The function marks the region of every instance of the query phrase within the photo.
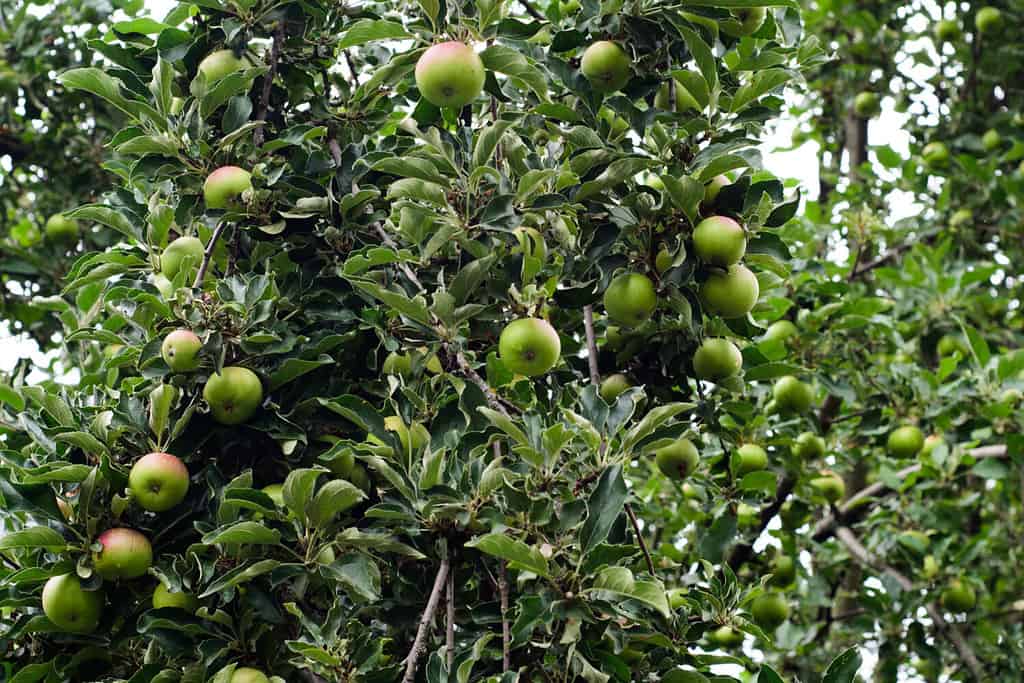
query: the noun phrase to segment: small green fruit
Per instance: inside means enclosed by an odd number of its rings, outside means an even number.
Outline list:
[[[793,451],[794,455],[804,460],[815,459],[822,457],[826,451],[826,442],[822,437],[810,432],[803,432],[794,440]]]
[[[678,480],[683,480],[699,467],[699,452],[690,440],[682,438],[655,451],[655,459],[657,467],[667,477]]]
[[[775,560],[772,567],[772,576],[770,583],[775,586],[780,587],[790,586],[794,582],[796,575],[796,563],[792,557],[788,555],[778,555]]]
[[[909,458],[917,455],[924,445],[924,437],[920,429],[915,426],[902,426],[890,433],[887,442],[887,448],[889,452],[893,457],[902,458]]]
[[[730,218],[723,216],[712,216],[700,222],[694,230],[693,235],[694,249],[697,255],[703,262],[723,268],[739,262],[745,254],[747,240],[745,231],[737,222]]]
[[[581,71],[597,92],[608,93],[619,90],[628,83],[631,75],[631,59],[622,47],[612,41],[599,41],[589,46],[585,51],[581,60]]]
[[[169,280],[173,280],[183,269],[187,274],[187,279],[194,275],[203,259],[204,251],[203,243],[199,238],[192,236],[183,236],[172,241],[164,250],[160,258],[161,273]]]
[[[194,613],[200,604],[197,599],[189,593],[181,592],[172,592],[167,588],[163,582],[159,582],[153,594],[152,601],[153,609],[172,608],[181,609],[190,613]]]
[[[101,592],[84,590],[79,579],[76,575],[70,573],[49,578],[42,592],[42,605],[44,613],[55,626],[67,632],[84,634],[93,632],[98,625],[103,605],[103,596]]]
[[[982,143],[985,150],[990,152],[996,150],[1001,144],[1001,138],[1000,133],[996,130],[990,128],[982,137]]]
[[[619,274],[613,279],[604,293],[603,302],[608,316],[613,320],[623,325],[635,327],[648,320],[652,315],[657,305],[657,297],[653,282],[645,275],[634,273]]]
[[[202,346],[202,340],[190,330],[180,329],[167,334],[161,346],[161,354],[164,361],[173,372],[190,372],[196,370],[200,364],[198,354]]]
[[[929,581],[933,580],[940,573],[940,568],[936,559],[933,555],[929,555],[924,558],[921,571],[923,578]]]
[[[727,648],[735,647],[743,643],[744,637],[744,633],[729,626],[722,626],[708,634],[708,639],[714,644],[720,647]]]
[[[44,230],[47,239],[51,241],[65,244],[77,241],[80,230],[78,222],[61,214],[57,214],[50,217],[46,222]]]
[[[485,82],[486,72],[482,59],[470,46],[458,41],[448,41],[430,47],[418,60],[415,70],[415,80],[423,98],[435,106],[459,109],[475,100],[481,93]]]
[[[210,376],[204,387],[203,396],[209,405],[214,419],[221,424],[236,425],[246,421],[256,412],[263,400],[263,391],[260,379],[253,371],[243,367],[231,366],[223,368],[222,372]]]
[[[704,194],[703,203],[709,205],[714,203],[722,189],[731,183],[730,177],[720,174],[707,183]]]
[[[742,367],[743,361],[741,352],[731,341],[721,338],[711,338],[704,340],[693,356],[692,362],[695,374],[700,379],[712,381],[719,381],[736,375]]]
[[[561,346],[558,334],[547,321],[539,318],[525,318],[510,322],[502,332],[499,341],[499,356],[507,368],[515,373],[530,377],[546,373],[556,365],[560,358]]]
[[[775,382],[773,389],[773,397],[780,411],[784,413],[797,414],[802,414],[808,411],[814,399],[814,392],[810,385],[804,383],[793,376],[784,376]]]
[[[724,318],[737,318],[745,315],[753,309],[759,296],[759,286],[757,278],[751,271],[741,264],[733,264],[726,273],[713,272],[700,287],[700,297],[709,313],[719,315]]]
[[[989,35],[997,33],[1001,31],[1004,24],[1002,12],[997,8],[989,6],[980,9],[975,16],[975,24],[979,33],[983,35]]]
[[[235,668],[229,683],[269,683],[269,678],[263,673],[257,669],[246,667]]]
[[[871,118],[878,114],[880,110],[880,102],[877,94],[869,91],[865,91],[857,94],[854,100],[854,110],[857,116],[861,118]]]
[[[938,168],[946,165],[950,158],[950,154],[949,150],[945,144],[940,142],[933,142],[926,145],[922,151],[922,157],[927,165],[931,168]]]
[[[248,62],[244,59],[237,56],[233,50],[223,49],[208,54],[198,65],[198,72],[204,74],[208,84],[212,84],[233,73],[239,72],[248,66]]]
[[[764,629],[773,631],[789,618],[790,611],[789,604],[780,593],[771,592],[763,594],[754,599],[750,606],[750,611],[755,622]]]
[[[939,43],[952,42],[960,38],[961,31],[960,26],[958,22],[954,20],[943,19],[936,23],[935,30],[935,35]]]
[[[733,476],[738,479],[751,472],[763,470],[767,467],[768,461],[767,453],[761,446],[754,444],[745,444],[736,450],[736,456],[733,460],[732,464],[734,469]]]
[[[961,613],[970,611],[976,606],[976,596],[975,592],[971,586],[959,579],[953,579],[943,591],[941,595],[941,601],[943,606],[952,613]]]
[[[606,377],[602,382],[600,386],[599,392],[602,398],[609,404],[615,402],[619,396],[625,391],[630,388],[631,384],[625,374],[617,373]]]
[[[239,197],[244,193],[252,190],[251,173],[237,166],[222,166],[211,172],[204,183],[203,190],[204,200],[208,209],[225,209],[235,206]]]
[[[734,37],[740,37],[752,35],[763,25],[766,17],[766,7],[751,7],[733,10],[732,14],[736,21],[724,23],[721,26],[722,32]]]
[[[846,488],[844,480],[837,474],[828,470],[823,470],[818,477],[811,479],[810,484],[813,490],[830,504],[834,504],[840,500],[845,496]]]
[[[783,319],[771,324],[766,330],[762,337],[763,341],[780,341],[785,342],[798,335],[799,331],[796,325],[789,320]]]

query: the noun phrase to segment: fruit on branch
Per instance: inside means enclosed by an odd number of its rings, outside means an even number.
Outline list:
[[[933,555],[928,555],[923,558],[921,573],[924,578],[929,581],[933,580],[939,574],[940,568],[936,559]]]
[[[829,470],[822,470],[817,477],[810,480],[810,484],[815,493],[832,505],[842,499],[845,495],[846,487],[844,480],[837,474]]]
[[[941,593],[941,602],[944,607],[951,612],[956,613],[961,613],[970,611],[976,606],[976,596],[975,592],[971,586],[965,582],[959,579],[952,579]]]
[[[134,464],[129,474],[129,489],[134,499],[143,509],[153,512],[162,512],[177,506],[185,497],[189,487],[189,472],[183,462],[173,454],[154,452],[144,456]]]
[[[968,351],[966,346],[959,336],[946,334],[942,336],[939,340],[936,346],[936,352],[941,357],[949,356],[956,352],[958,352],[965,357]]]
[[[893,456],[899,458],[909,458],[915,456],[922,448],[924,444],[924,438],[923,434],[917,426],[907,425],[898,428],[891,432],[887,440],[887,450]]]
[[[607,314],[614,321],[622,325],[635,327],[646,321],[651,317],[657,306],[657,298],[654,284],[647,276],[636,273],[625,273],[617,276],[613,279],[604,293],[603,302]]]
[[[198,368],[200,364],[198,354],[202,346],[202,342],[199,337],[190,330],[179,329],[167,334],[161,346],[161,355],[167,366],[174,372],[189,372]]]
[[[711,216],[701,221],[694,230],[693,235],[694,249],[697,255],[703,262],[723,268],[739,262],[745,254],[747,241],[744,229],[733,219],[723,216]]]
[[[948,42],[952,42],[960,38],[961,30],[959,23],[955,20],[943,19],[936,23],[934,31],[937,40],[941,43]]]
[[[96,591],[87,591],[82,587],[80,579],[72,573],[50,577],[47,581],[42,592],[42,605],[44,613],[54,625],[66,632],[86,634],[94,631],[100,620],[103,604],[103,593]]]
[[[925,457],[930,457],[933,451],[939,444],[943,444],[944,440],[942,436],[937,434],[932,434],[925,438],[921,449],[920,454]]]
[[[922,157],[929,168],[938,168],[947,164],[950,158],[950,153],[947,146],[941,142],[933,142],[926,145],[922,151]]]
[[[655,259],[655,267],[658,273],[661,274],[665,272],[671,267],[674,260],[674,254],[670,252],[667,248],[663,247],[659,251]]]
[[[558,334],[547,321],[539,318],[526,318],[513,321],[504,328],[499,339],[499,356],[506,367],[514,373],[530,377],[544,374],[553,368],[560,358],[561,346]]]
[[[782,377],[776,381],[773,387],[773,397],[779,410],[783,413],[800,414],[807,412],[813,402],[814,394],[812,387],[791,375]]]
[[[47,238],[52,241],[60,243],[68,243],[76,241],[78,238],[80,230],[78,222],[61,214],[56,214],[49,217],[45,224],[44,231]]]
[[[826,443],[824,438],[811,432],[803,432],[794,440],[793,449],[793,454],[804,460],[820,458],[826,453]]]
[[[854,99],[854,111],[859,118],[871,118],[878,114],[880,110],[880,102],[877,94],[870,91],[864,91],[857,94]]]
[[[987,6],[980,9],[975,16],[975,25],[979,33],[983,35],[989,35],[997,33],[1001,31],[1004,25],[1003,15],[1000,9],[991,6]]]
[[[792,556],[781,554],[776,557],[772,566],[772,576],[770,580],[771,584],[778,587],[783,587],[790,586],[794,581],[796,577],[796,562]]]
[[[236,55],[235,51],[228,49],[222,49],[210,53],[199,63],[197,72],[203,74],[208,84],[218,81],[231,74],[244,70],[248,65],[247,60]]]
[[[799,331],[796,325],[789,320],[783,319],[775,322],[770,325],[762,336],[762,341],[778,341],[785,342],[798,335]]]
[[[269,683],[269,678],[262,672],[256,669],[248,667],[241,667],[235,669],[232,675],[229,683]]]
[[[675,92],[675,112],[681,112],[692,109],[698,111],[702,109],[699,103],[679,80],[675,80],[674,86]],[[669,82],[661,84],[654,99],[654,106],[659,109],[666,110],[670,110],[669,89]]]
[[[763,470],[767,467],[768,461],[767,453],[761,446],[754,444],[744,444],[737,449],[730,462],[733,472],[734,478],[741,478],[742,476],[751,472]]]
[[[194,613],[199,605],[198,600],[191,594],[181,591],[171,592],[161,580],[157,585],[152,597],[152,605],[154,609],[169,608],[175,608],[184,610],[190,613]]]
[[[624,49],[616,43],[609,41],[599,41],[592,44],[585,50],[581,60],[581,71],[596,91],[606,93],[617,91],[627,84],[631,75],[631,59]]]
[[[121,528],[112,528],[102,533],[96,540],[103,548],[99,551],[93,553],[93,566],[98,575],[107,580],[136,578],[146,573],[152,563],[152,548],[148,539],[141,533],[133,529]]]
[[[767,592],[754,599],[750,606],[750,611],[755,622],[764,630],[773,631],[789,618],[790,611],[789,604],[781,594],[776,592]]]
[[[719,315],[724,318],[735,318],[743,316],[750,312],[757,302],[759,294],[759,284],[753,272],[741,264],[733,264],[725,271],[714,271],[700,287],[700,297],[709,313]]]
[[[160,258],[160,266],[161,272],[168,280],[172,280],[183,270],[189,277],[197,271],[204,254],[204,247],[202,242],[199,238],[192,236],[182,236],[171,242],[164,250]]]
[[[214,209],[226,209],[237,205],[236,201],[244,193],[252,190],[251,175],[248,171],[237,166],[222,166],[210,173],[203,185],[203,195],[207,208]]]
[[[719,174],[706,184],[703,199],[703,203],[707,205],[714,203],[718,196],[722,188],[732,183],[727,175]]]
[[[665,476],[677,480],[683,480],[696,470],[699,465],[699,453],[696,447],[689,439],[681,438],[670,444],[655,450],[655,461],[658,468]]]
[[[731,12],[736,21],[729,21],[721,23],[721,30],[728,35],[735,37],[749,36],[756,32],[764,23],[766,16],[766,7],[750,7],[748,8],[739,8]]]
[[[630,388],[631,384],[626,376],[620,373],[615,373],[605,378],[601,383],[599,391],[600,395],[606,402],[611,403],[615,401],[623,392]]]
[[[985,150],[991,152],[997,149],[1001,143],[1001,138],[1000,133],[996,130],[990,128],[982,137],[982,143]]]
[[[699,379],[713,381],[725,379],[736,375],[742,367],[743,359],[740,350],[729,340],[722,338],[711,338],[704,340],[693,356],[692,362],[695,374]]]
[[[728,626],[722,626],[708,633],[708,640],[719,647],[730,648],[738,646],[743,643],[745,637],[743,632]]]
[[[422,97],[437,107],[461,108],[476,99],[482,91],[486,74],[484,65],[480,57],[470,46],[458,41],[449,41],[432,46],[423,53],[417,62],[415,69],[415,80]]]
[[[204,386],[203,397],[209,405],[214,419],[221,424],[233,425],[245,422],[256,412],[263,400],[263,391],[260,379],[251,369],[237,366],[223,367],[223,372],[211,375]]]

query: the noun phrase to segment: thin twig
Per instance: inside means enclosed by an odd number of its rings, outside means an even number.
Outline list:
[[[426,634],[439,604],[442,591],[445,585],[450,567],[449,559],[445,557],[441,562],[428,601],[421,618],[413,644],[405,661],[406,667],[402,683],[412,683],[414,680],[419,658],[425,647]]]
[[[425,289],[415,274],[403,260],[398,262],[399,267],[406,276],[422,293]],[[399,248],[396,242],[389,236],[380,223],[376,223],[375,228],[385,245],[392,249],[397,253]]]
[[[454,665],[455,637],[454,638],[455,626],[455,601],[454,578],[454,571],[448,571],[446,586],[446,659],[448,672],[451,673]]]
[[[624,508],[631,522],[636,540],[645,558],[649,571],[652,576],[656,576],[656,570],[651,556],[646,546],[639,524],[639,522],[630,504],[626,503]]]
[[[590,378],[591,383],[597,386],[600,381],[600,377],[598,369],[597,349],[593,317],[593,307],[589,304],[584,307],[584,321],[586,338],[586,342],[588,353],[588,362]]]
[[[222,221],[217,225],[205,250],[203,259],[197,272],[193,285],[194,289],[202,286],[203,282],[214,252],[217,242],[225,228],[227,227],[227,222]]]
[[[752,536],[755,540],[759,538],[770,522],[778,513],[788,497],[793,490],[797,480],[787,473],[782,479],[778,486],[775,498],[770,505],[761,511],[757,530]],[[751,558],[753,551],[753,542],[736,546],[730,554],[728,561],[729,566],[735,571]]]
[[[257,113],[258,126],[254,130],[253,136],[254,146],[261,147],[264,141],[264,127],[269,105],[269,100],[273,82],[276,76],[281,47],[284,39],[284,21],[279,21],[276,27],[271,48],[269,69],[264,78],[262,90]]]
[[[985,681],[983,667],[968,642],[957,626],[946,621],[941,611],[934,602],[930,601],[924,605],[938,631],[946,636],[954,646],[964,663],[976,681]],[[849,527],[841,526],[835,532],[836,536],[848,550],[853,558],[866,567],[875,569],[891,577],[901,588],[904,592],[914,592],[914,584],[910,579],[891,566],[871,555],[870,551],[863,545]]]
[[[348,50],[342,50],[343,55],[347,66],[350,72],[352,80],[356,87],[360,86],[359,85],[358,75],[350,56]]]
[[[510,625],[507,615],[508,611],[509,595],[506,567],[504,560],[500,560],[499,565],[498,584],[500,600],[500,609],[502,629],[503,672],[507,672],[511,669],[510,660],[510,652],[511,644]]]
[[[507,417],[511,416],[505,403],[469,363],[461,349],[454,344],[447,342],[443,342],[444,347],[449,355],[455,359],[456,364],[461,372],[465,376],[477,386],[484,395],[490,407]],[[515,411],[515,406],[508,405]]]
[[[529,15],[535,19],[543,21],[547,19],[526,0],[520,0],[520,2],[524,7]]]

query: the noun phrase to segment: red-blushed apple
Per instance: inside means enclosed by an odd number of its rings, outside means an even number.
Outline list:
[[[734,318],[743,316],[753,309],[759,297],[759,283],[754,273],[741,264],[732,264],[725,272],[717,271],[712,273],[700,288],[700,297],[709,313],[719,315],[724,318]]]
[[[204,201],[209,209],[224,209],[236,206],[238,198],[244,193],[252,190],[251,173],[237,166],[222,166],[211,172],[205,181],[203,187]]]
[[[736,457],[731,459],[731,463],[734,478],[739,478],[748,473],[765,469],[768,463],[768,459],[766,451],[761,446],[754,444],[745,444],[736,449]]]
[[[756,32],[764,23],[766,16],[766,11],[765,7],[751,7],[747,8],[738,8],[732,12],[735,21],[721,23],[721,30],[728,35],[735,37],[749,36]]]
[[[432,46],[423,53],[417,62],[415,69],[415,80],[418,88],[424,99],[438,107],[446,107],[458,109],[472,102],[481,94],[485,80],[486,72],[481,58],[470,46],[458,41],[449,41]]]
[[[699,111],[702,109],[699,103],[680,81],[675,80],[674,86],[675,94],[675,109],[676,113],[691,110]],[[659,109],[666,110],[670,110],[669,89],[669,82],[661,84],[654,99],[654,106]]]
[[[693,356],[692,362],[695,374],[700,379],[712,381],[717,381],[736,375],[741,369],[743,360],[740,350],[729,340],[722,338],[710,338],[704,340]]]
[[[615,373],[605,378],[601,383],[599,390],[601,396],[607,403],[612,403],[625,391],[631,386],[627,377],[623,374],[619,373]]]
[[[153,452],[144,456],[134,464],[129,474],[129,489],[134,499],[143,509],[153,512],[162,512],[177,506],[185,497],[189,487],[189,472],[183,462],[177,457],[169,453]]]
[[[198,72],[204,75],[208,84],[218,81],[229,75],[244,70],[248,65],[248,61],[236,55],[235,51],[228,49],[221,49],[208,54],[198,65]]]
[[[694,250],[699,258],[706,263],[721,267],[727,267],[740,261],[745,253],[747,240],[745,230],[734,220],[724,216],[711,216],[701,221],[694,230],[693,235]]]
[[[78,238],[80,230],[78,222],[61,214],[56,214],[49,217],[45,224],[44,231],[47,239],[55,242],[64,243],[70,243],[76,241]]]
[[[154,609],[171,608],[181,609],[190,613],[194,613],[199,605],[198,600],[191,594],[181,591],[171,592],[163,582],[159,582],[152,596],[152,605]]]
[[[203,258],[204,248],[202,241],[198,237],[190,236],[182,236],[171,242],[164,250],[160,258],[161,273],[169,280],[173,280],[182,270],[190,275],[197,270]]]
[[[611,319],[620,324],[633,327],[640,325],[651,317],[657,307],[657,298],[654,284],[647,276],[636,273],[625,273],[617,276],[610,283],[603,296],[603,301],[606,312]]]
[[[513,321],[504,328],[499,339],[499,356],[506,367],[514,373],[527,376],[535,376],[543,374],[553,368],[560,358],[561,346],[559,336],[552,326],[545,320],[537,318],[526,318]]]
[[[762,628],[768,631],[773,631],[789,618],[790,610],[789,605],[781,594],[776,592],[769,592],[759,596],[751,602],[750,611],[755,622]]]
[[[80,579],[75,575],[70,573],[65,575],[54,576],[47,580],[42,593],[42,605],[44,613],[54,625],[66,632],[84,634],[93,632],[98,625],[101,616],[103,604],[103,593],[96,591],[87,591],[82,587]]]
[[[631,75],[631,59],[624,49],[616,43],[609,41],[598,41],[589,46],[584,52],[581,61],[581,71],[596,91],[606,93],[617,91],[627,84]]]
[[[136,578],[146,573],[152,563],[152,548],[148,539],[141,533],[133,529],[121,528],[111,528],[99,535],[96,540],[102,546],[102,550],[93,553],[93,566],[97,574],[107,580]]]
[[[164,361],[173,372],[188,372],[196,370],[200,364],[198,354],[202,346],[202,342],[196,334],[189,330],[181,329],[170,332],[165,338],[161,346],[161,354]]]
[[[887,442],[887,450],[892,456],[900,458],[909,458],[915,456],[921,450],[924,445],[924,436],[922,432],[918,427],[911,425],[906,425],[893,430],[888,437]]]
[[[812,387],[793,376],[785,376],[778,379],[773,386],[773,397],[780,411],[784,413],[795,414],[802,414],[807,412],[813,402],[814,394]]]
[[[689,439],[681,438],[670,444],[655,450],[655,462],[659,470],[666,476],[672,479],[679,480],[685,479],[696,470],[700,463],[699,453],[696,447]]]
[[[263,388],[259,377],[250,369],[238,366],[223,367],[221,373],[211,375],[204,386],[203,397],[209,405],[214,419],[221,424],[234,425],[247,421],[256,411],[263,401]]]

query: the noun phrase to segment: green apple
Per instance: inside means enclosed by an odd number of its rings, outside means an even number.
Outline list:
[[[967,354],[967,348],[959,336],[946,334],[942,336],[939,340],[936,346],[936,352],[941,357],[950,356],[956,352],[960,352],[962,356]]]
[[[655,260],[655,267],[658,273],[662,274],[665,272],[671,267],[674,260],[674,254],[670,252],[667,248],[662,247],[657,254]]]
[[[950,226],[956,228],[965,226],[973,222],[974,218],[971,209],[963,208],[956,211],[950,218]]]
[[[72,633],[90,633],[96,629],[100,620],[103,604],[103,594],[97,591],[85,591],[77,575],[69,574],[54,576],[47,580],[42,593],[42,606],[45,614],[53,624],[64,631]]]
[[[802,382],[793,376],[784,376],[777,380],[773,387],[773,396],[780,411],[784,413],[797,414],[806,413],[812,404],[814,397],[814,392],[811,386]]]
[[[99,535],[96,540],[103,548],[99,551],[93,553],[93,566],[98,575],[107,580],[136,578],[146,573],[152,563],[152,548],[148,539],[136,530],[124,528],[111,528]]]
[[[624,49],[616,43],[609,41],[599,41],[591,45],[585,50],[581,60],[581,70],[596,92],[609,93],[619,90],[628,83],[631,75],[631,59]]]
[[[721,626],[708,634],[708,640],[719,647],[730,648],[735,647],[743,643],[745,637],[743,632],[728,626]]]
[[[922,448],[924,444],[924,435],[918,427],[907,425],[898,428],[892,431],[887,440],[887,449],[892,456],[900,458],[909,458],[915,456]]]
[[[941,43],[954,41],[960,38],[961,30],[959,23],[955,20],[943,19],[936,23],[934,31],[937,40]]]
[[[609,403],[613,403],[623,392],[630,388],[631,385],[628,379],[624,374],[616,373],[605,378],[600,385],[599,393],[604,400]]]
[[[198,600],[192,595],[188,593],[180,591],[174,592],[170,591],[163,582],[159,582],[152,596],[152,605],[154,609],[171,608],[175,608],[183,610],[190,613],[194,613],[199,605]]]
[[[810,485],[814,492],[823,498],[828,502],[833,504],[845,497],[846,487],[844,480],[837,474],[829,470],[822,470],[817,477],[810,479]]]
[[[726,272],[717,271],[712,273],[700,288],[700,297],[709,313],[719,315],[724,318],[735,318],[744,316],[751,311],[757,302],[759,295],[759,285],[755,274],[741,264],[732,264]]]
[[[971,586],[965,582],[959,579],[952,579],[941,594],[941,601],[943,606],[952,613],[959,613],[971,611],[976,606],[976,596],[975,592]]]
[[[144,456],[134,464],[129,474],[129,488],[133,498],[143,509],[153,512],[163,512],[176,506],[184,499],[189,488],[189,473],[187,468],[179,458],[171,454],[160,452],[153,452]]]
[[[985,150],[990,152],[996,150],[1001,144],[1001,138],[1000,133],[996,130],[990,128],[982,137],[982,143]]]
[[[698,450],[689,439],[681,438],[674,442],[655,451],[655,461],[658,468],[664,475],[672,479],[683,480],[698,468],[700,460]]]
[[[734,220],[724,216],[711,216],[701,221],[694,230],[693,235],[694,250],[699,258],[704,262],[714,266],[725,267],[738,263],[745,253],[747,240],[744,228]]]
[[[214,419],[221,424],[233,425],[245,422],[256,412],[263,400],[263,391],[260,379],[251,369],[237,366],[223,367],[222,373],[211,375],[204,386],[203,397],[209,405]]]
[[[270,679],[263,673],[256,669],[248,667],[235,668],[229,683],[269,683]]]
[[[769,592],[761,595],[754,599],[750,606],[750,611],[755,622],[764,629],[773,631],[788,619],[790,611],[789,605],[780,593]]]
[[[655,311],[657,304],[657,298],[654,284],[647,276],[636,273],[625,273],[617,276],[613,279],[604,293],[603,302],[608,316],[617,323],[628,326],[638,326],[649,319]]]
[[[780,554],[776,557],[772,567],[772,573],[771,584],[780,587],[790,586],[794,581],[796,577],[796,563],[792,556]]]
[[[770,325],[762,336],[762,340],[767,341],[778,341],[785,342],[799,334],[797,326],[791,320],[783,319],[775,322]]]
[[[675,109],[676,113],[691,110],[699,111],[702,109],[699,103],[690,93],[680,81],[675,80]],[[658,90],[654,100],[654,106],[659,109],[665,110],[669,110],[670,106],[669,93],[669,83],[662,84]]]
[[[197,71],[203,74],[208,84],[212,84],[231,74],[244,70],[248,65],[247,60],[236,55],[235,51],[228,49],[222,49],[210,53],[199,63]]]
[[[523,318],[511,322],[503,330],[499,339],[499,356],[507,368],[515,373],[530,377],[547,373],[558,363],[561,351],[561,343],[557,332],[546,320],[538,318]]]
[[[943,142],[931,142],[924,147],[922,151],[922,157],[928,167],[935,168],[941,167],[947,164],[950,158],[950,153],[948,148]]]
[[[761,446],[754,444],[744,444],[736,450],[736,457],[732,463],[734,468],[733,475],[737,479],[751,472],[763,470],[767,467],[768,461],[768,457],[766,451]]]
[[[864,91],[857,94],[854,99],[854,110],[857,116],[861,118],[870,118],[878,114],[880,110],[880,102],[877,94],[869,91]]]
[[[224,209],[236,206],[238,200],[244,193],[252,190],[251,173],[237,166],[223,166],[216,169],[209,174],[203,185],[203,193],[206,206],[211,209]]]
[[[703,199],[703,203],[707,205],[713,204],[717,198],[722,188],[732,183],[728,176],[720,174],[716,176],[706,184]]]
[[[200,361],[198,354],[202,346],[202,342],[199,337],[190,330],[180,329],[168,333],[161,346],[161,354],[164,361],[173,372],[190,372],[195,370],[199,367]]]
[[[761,28],[766,18],[766,11],[765,7],[736,8],[732,13],[736,21],[721,23],[721,30],[728,35],[735,37],[741,37],[751,35]]]
[[[80,230],[78,222],[61,214],[56,214],[49,217],[45,224],[44,231],[47,239],[59,243],[69,243],[77,241]]]
[[[804,460],[820,458],[826,453],[826,442],[822,437],[810,432],[803,432],[794,440],[793,449],[793,454]]]
[[[693,356],[692,362],[695,374],[700,379],[712,381],[717,381],[731,377],[737,374],[742,367],[743,359],[740,350],[729,340],[722,338],[710,338],[704,340]]]
[[[983,35],[988,35],[997,33],[1002,30],[1004,24],[1002,12],[998,8],[987,6],[980,9],[975,16],[975,25],[979,33]]]
[[[929,581],[933,580],[940,573],[940,568],[936,558],[932,555],[928,555],[923,558],[921,574],[924,578]]]
[[[482,92],[486,74],[484,64],[480,57],[470,46],[458,41],[449,41],[434,45],[425,51],[418,60],[415,69],[415,81],[422,97],[435,106],[459,109],[475,100]]]
[[[164,250],[160,258],[160,265],[161,273],[169,280],[173,280],[182,270],[190,276],[196,272],[203,258],[204,248],[202,241],[198,238],[193,236],[182,236],[171,242]]]

